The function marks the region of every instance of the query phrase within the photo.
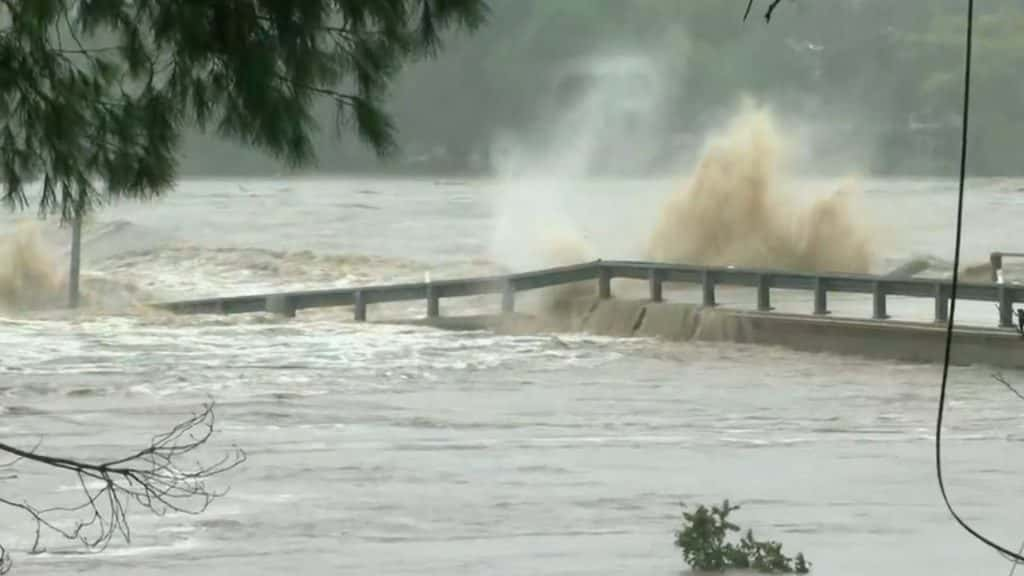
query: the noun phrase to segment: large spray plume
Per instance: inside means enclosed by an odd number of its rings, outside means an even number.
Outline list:
[[[610,204],[597,205],[593,191],[608,174],[650,177],[653,161],[679,157],[678,151],[665,149],[672,135],[664,133],[668,111],[659,67],[644,57],[618,57],[593,60],[570,74],[572,93],[559,99],[560,107],[532,136],[505,142],[494,156],[498,175],[497,223],[493,243],[494,260],[508,268],[523,269],[576,263],[600,257],[623,257],[693,264],[813,271],[869,272],[873,251],[858,208],[859,192],[854,182],[817,190],[792,174],[791,163],[800,143],[785,137],[774,114],[767,108],[746,100],[720,130],[711,131],[697,157],[693,173],[637,226],[629,227],[626,213],[636,214],[637,203],[653,207],[650,193],[618,194]],[[580,285],[550,292],[544,300],[548,307],[562,308],[574,297],[593,293],[593,287]],[[807,135],[810,122],[801,122],[786,133]],[[627,187],[659,185],[633,180]]]
[[[870,239],[856,208],[858,191],[853,183],[848,183],[829,193],[800,194],[787,169],[787,161],[793,144],[783,137],[772,114],[765,108],[746,102],[724,130],[711,136],[687,185],[672,195],[665,204],[651,238],[648,256],[654,260],[707,265],[754,267],[807,271],[868,272],[872,257]]]
[[[643,223],[628,225],[639,203],[653,206],[650,192],[621,194],[610,203],[597,204],[594,190],[608,174],[647,177],[655,161],[679,157],[678,151],[666,149],[672,136],[664,131],[670,113],[661,67],[646,57],[633,55],[593,59],[566,72],[571,90],[558,96],[556,109],[548,113],[541,129],[500,146],[494,156],[498,175],[497,222],[493,245],[494,260],[509,268],[524,269],[573,263],[600,257],[626,257],[705,265],[729,265],[807,271],[869,272],[872,261],[871,239],[859,210],[859,189],[853,181],[818,189],[793,175],[791,160],[804,152],[798,139],[813,133],[810,122],[787,122],[786,135],[769,108],[745,100],[724,126],[708,134],[686,184],[671,192],[656,211],[647,209]],[[658,186],[634,181],[627,186]]]

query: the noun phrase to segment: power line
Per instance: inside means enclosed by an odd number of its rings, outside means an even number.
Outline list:
[[[960,526],[977,539],[1014,562],[1013,570],[1018,563],[1024,563],[1024,542],[1019,552],[1014,552],[983,535],[964,521],[952,505],[947,494],[942,470],[941,443],[945,403],[947,392],[956,307],[962,238],[964,193],[965,188],[970,91],[970,77],[972,57],[973,23],[974,0],[968,0],[967,13],[964,86],[960,158],[952,282],[949,313],[946,331],[944,357],[939,401],[937,413],[935,442],[936,474],[942,498],[949,512]],[[782,0],[773,0],[766,15],[766,20],[770,20],[771,12]],[[754,0],[749,0],[744,16],[744,21],[748,18]],[[1005,380],[997,378],[1015,393],[1020,394]]]
[[[937,414],[935,442],[936,472],[939,486],[943,500],[949,512],[960,526],[980,541],[1015,562],[1024,562],[1024,556],[1019,552],[1014,552],[983,535],[964,521],[953,507],[947,494],[942,471],[941,440],[950,363],[957,294],[962,237],[964,193],[965,184],[970,91],[970,79],[972,51],[974,0],[968,0],[967,15],[966,47],[960,165],[952,283],[949,316],[946,331],[945,349],[939,402]]]

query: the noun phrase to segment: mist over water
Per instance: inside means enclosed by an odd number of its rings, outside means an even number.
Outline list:
[[[496,171],[497,196],[495,202],[496,223],[492,250],[498,263],[515,268],[527,268],[574,263],[598,257],[597,250],[585,231],[589,228],[587,218],[595,216],[588,202],[588,179],[635,173],[657,152],[658,117],[663,112],[659,70],[652,61],[637,53],[588,59],[565,71],[563,81],[552,88],[552,103],[541,123],[525,132],[506,135],[495,142],[492,156]]]

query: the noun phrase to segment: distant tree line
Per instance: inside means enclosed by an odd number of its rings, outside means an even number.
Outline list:
[[[632,50],[656,57],[669,85],[671,101],[665,124],[665,146],[691,140],[720,119],[744,92],[769,102],[787,118],[802,119],[835,137],[825,144],[836,154],[852,153],[842,148],[853,141],[861,168],[888,174],[949,175],[956,157],[962,66],[962,3],[954,0],[838,0],[825,3],[806,0],[786,0],[778,6],[769,26],[761,18],[768,3],[755,4],[753,17],[743,22],[744,2],[656,0],[494,0],[487,34],[453,36],[443,59],[409,64],[399,73],[386,105],[399,125],[397,155],[383,162],[353,141],[335,141],[327,129],[314,141],[320,160],[315,170],[331,172],[478,173],[488,171],[488,157],[495,135],[535,123],[568,70],[582,58]],[[976,175],[1014,175],[1024,173],[1020,137],[1024,132],[1024,73],[1024,4],[1014,0],[995,0],[979,5],[972,123],[971,166]],[[276,170],[260,158],[230,146],[193,137],[189,143],[184,166],[191,172],[267,173]],[[331,112],[324,107],[317,117],[328,123]],[[659,169],[670,171],[679,168],[665,162]]]

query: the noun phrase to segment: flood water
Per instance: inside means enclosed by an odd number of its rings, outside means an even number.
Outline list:
[[[109,206],[85,230],[86,292],[92,304],[78,314],[54,309],[0,312],[0,437],[8,443],[81,458],[110,459],[139,447],[212,398],[216,403],[218,432],[207,451],[213,457],[237,444],[249,454],[244,466],[215,481],[231,491],[201,515],[154,518],[137,508],[131,514],[133,540],[94,554],[44,535],[47,553],[29,556],[34,526],[14,510],[0,507],[0,541],[15,554],[15,574],[541,574],[675,575],[686,569],[672,542],[682,503],[739,502],[737,521],[811,559],[815,575],[999,573],[1010,566],[959,529],[944,510],[935,481],[933,442],[940,367],[727,344],[688,344],[574,334],[519,336],[448,332],[400,325],[351,323],[349,310],[311,312],[289,321],[263,316],[173,317],[139,308],[137,302],[304,287],[341,286],[493,272],[494,189],[488,182],[368,180],[191,181],[157,204]],[[1024,537],[1020,480],[1024,467],[1024,406],[980,365],[952,370],[945,464],[950,495],[965,517],[986,534],[1015,549]],[[876,268],[882,272],[913,257],[929,258],[935,275],[949,272],[955,189],[947,182],[894,180],[866,184],[865,213],[877,230]],[[604,258],[633,258],[672,183],[651,181],[584,184],[568,210]],[[965,261],[984,262],[991,250],[1024,250],[1012,227],[1024,214],[1020,181],[977,181],[968,190]],[[21,464],[0,471],[0,496],[42,504],[77,489],[77,479]],[[890,303],[890,313],[908,318],[931,314],[931,301]],[[62,233],[43,223],[39,237],[62,266]],[[990,304],[964,306],[969,322],[989,326],[997,320]],[[476,311],[498,302],[444,303],[445,312]],[[422,302],[389,312],[407,316],[422,314]],[[13,230],[14,216],[3,215],[0,236]],[[1008,380],[1024,384],[1024,373],[1007,373]]]

